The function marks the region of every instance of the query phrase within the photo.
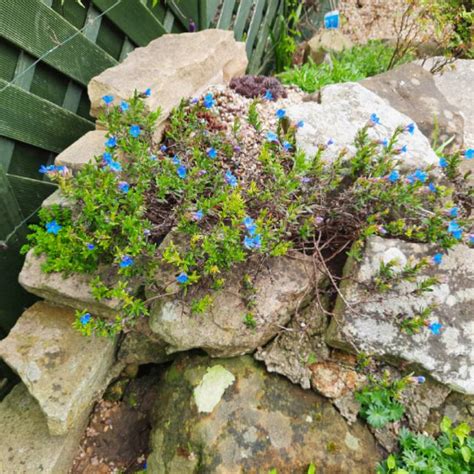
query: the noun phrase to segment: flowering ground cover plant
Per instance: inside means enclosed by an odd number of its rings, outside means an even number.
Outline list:
[[[57,182],[71,205],[67,207],[54,206],[40,210],[41,223],[35,226],[24,251],[33,247],[36,254],[45,254],[44,272],[92,273],[92,293],[97,300],[113,298],[119,302],[120,310],[114,320],[103,320],[85,309],[77,315],[76,327],[85,334],[112,334],[132,326],[136,318],[147,315],[149,301],[143,295],[142,287],[150,285],[159,266],[172,268],[176,296],[192,293],[195,287],[209,288],[209,295],[192,303],[193,311],[203,313],[212,303],[212,293],[225,286],[225,274],[236,264],[255,258],[267,259],[297,251],[313,256],[318,267],[329,274],[332,261],[347,254],[360,259],[365,239],[375,234],[437,244],[440,253],[461,241],[473,242],[466,232],[470,199],[456,166],[463,157],[460,153],[443,159],[438,170],[449,170],[448,178],[435,182],[435,169],[402,172],[398,165],[403,150],[396,145],[399,135],[413,133],[414,124],[401,124],[392,136],[379,143],[369,138],[368,129],[377,126],[380,120],[374,113],[355,137],[356,153],[349,157],[344,149],[333,163],[326,163],[324,157],[326,146],[320,146],[315,156],[307,156],[296,148],[295,132],[303,123],[290,123],[284,109],[277,109],[274,129],[265,129],[258,117],[257,103],[273,100],[272,94],[264,94],[250,103],[247,117],[235,116],[231,128],[224,125],[220,94],[207,93],[201,98],[185,101],[172,113],[161,145],[153,140],[154,125],[160,112],[146,113],[144,103],[150,90],[116,106],[111,105],[113,97],[104,96],[104,111],[100,119],[109,130],[103,153],[74,176],[64,167],[42,167],[41,171]],[[252,128],[258,153],[255,157],[249,155],[242,127],[244,121]],[[390,279],[386,269],[381,283],[388,286]],[[245,319],[249,325],[253,320],[250,307]],[[336,275],[328,275],[334,284],[339,279]],[[246,285],[250,294],[252,285],[251,279]]]

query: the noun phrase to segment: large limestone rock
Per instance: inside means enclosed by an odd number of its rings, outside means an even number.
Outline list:
[[[434,378],[456,390],[474,395],[474,322],[473,318],[474,296],[474,249],[461,244],[448,252],[439,266],[432,266],[417,277],[415,282],[404,281],[385,293],[378,293],[373,287],[373,278],[378,274],[381,260],[386,263],[396,258],[400,269],[412,255],[417,260],[434,255],[437,251],[434,246],[373,237],[367,243],[364,257],[360,266],[349,260],[344,272],[350,279],[345,279],[341,289],[345,302],[338,298],[335,310],[337,321],[332,320],[327,337],[329,344],[351,350],[350,341],[363,351],[382,356],[388,359],[402,359],[429,372]],[[399,329],[400,318],[413,316],[429,306],[433,306],[432,314],[429,318],[430,322],[438,321],[444,326],[439,335],[433,335],[427,328],[414,335],[408,335]],[[433,291],[418,295],[414,294],[417,284],[428,276],[437,276],[440,282],[433,287]]]
[[[367,428],[359,422],[349,428],[330,402],[310,391],[305,391],[280,376],[268,373],[248,356],[239,358],[214,360],[204,357],[187,356],[177,361],[166,373],[160,385],[153,418],[154,424],[151,439],[151,453],[147,462],[148,471],[152,474],[201,472],[247,474],[266,473],[275,468],[279,473],[304,474],[312,462],[317,466],[317,472],[345,474],[363,474],[374,472],[379,456],[373,439]]]
[[[437,143],[440,145],[453,136],[455,137],[454,143],[459,146],[463,145],[464,123],[463,117],[456,106],[450,104],[436,86],[432,75],[422,67],[414,63],[409,63],[387,72],[361,81],[362,85],[387,101],[390,106],[412,118],[416,122],[422,133],[432,141],[435,129],[438,129]]]
[[[411,118],[399,112],[387,104],[385,100],[357,83],[331,84],[321,90],[321,102],[304,102],[288,107],[287,112],[291,120],[295,122],[303,120],[305,125],[298,129],[296,136],[296,145],[310,155],[314,155],[320,145],[326,145],[331,139],[334,143],[328,146],[322,157],[328,161],[335,160],[342,148],[346,148],[351,152],[355,151],[353,144],[357,131],[367,124],[372,114],[377,114],[381,123],[369,129],[369,137],[381,141],[390,137],[398,126],[405,126],[414,122]],[[438,163],[438,158],[430,146],[428,139],[416,128],[413,136],[407,133],[402,134],[398,142],[399,146],[407,145],[407,153],[401,155],[401,167],[407,169],[415,169]]]
[[[308,41],[305,52],[305,59],[309,58],[317,64],[322,64],[327,53],[340,53],[345,49],[349,49],[353,47],[351,40],[337,29],[323,29],[315,35]]]
[[[37,402],[29,393],[25,385],[19,383],[0,404],[0,417],[2,434],[0,446],[0,474],[65,474],[69,471],[79,446],[79,442],[85,428],[88,416],[78,422],[72,431],[63,436],[53,436],[49,433],[46,420]]]
[[[310,290],[317,282],[311,259],[300,254],[298,258],[280,257],[269,259],[256,274],[253,286],[255,293],[254,305],[251,310],[256,323],[256,328],[248,328],[244,323],[244,319],[249,310],[245,303],[245,292],[242,281],[244,274],[253,274],[257,268],[255,262],[248,266],[241,266],[234,269],[226,275],[226,286],[222,290],[208,293],[212,290],[205,289],[184,299],[166,298],[158,300],[151,308],[150,328],[170,346],[169,352],[183,351],[195,348],[202,348],[209,354],[215,356],[233,356],[252,352],[258,347],[265,344],[279,331],[280,327],[288,323],[293,313],[308,299]],[[209,294],[215,299],[212,306],[202,314],[191,314],[191,300],[200,298]]]
[[[75,318],[73,310],[43,302],[38,302],[26,311],[20,318],[6,339],[0,341],[0,356],[20,377],[45,414],[48,427],[52,435],[63,435],[76,428],[77,422],[87,416],[94,401],[107,386],[109,372],[114,360],[115,343],[112,339],[91,337],[84,338],[72,325]]]
[[[91,102],[91,114],[95,117],[103,105],[102,97],[107,94],[114,95],[116,102],[133,96],[135,89],[142,92],[150,88],[152,92],[146,103],[150,111],[162,107],[161,120],[165,120],[173,108],[184,98],[196,95],[211,85],[228,83],[234,76],[244,75],[248,62],[245,50],[245,43],[236,42],[232,31],[226,31],[213,29],[194,33],[167,34],[151,42],[145,48],[138,48],[131,52],[122,63],[103,72],[91,80],[88,86],[88,91]]]

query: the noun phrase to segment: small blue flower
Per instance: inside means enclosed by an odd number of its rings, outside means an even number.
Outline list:
[[[389,139],[385,138],[379,142],[381,144],[385,147],[383,148],[387,148],[388,146],[388,140]]]
[[[117,140],[115,136],[110,136],[106,142],[105,141],[105,146],[110,148],[114,148],[117,144]]]
[[[416,383],[421,384],[425,383],[426,382],[426,378],[423,376],[414,376],[413,379],[415,379]]]
[[[439,335],[443,326],[441,323],[437,322],[433,322],[428,325],[428,327],[434,336],[435,335]]]
[[[264,97],[265,99],[270,101],[274,100],[273,94],[272,93],[268,88],[265,92]]]
[[[457,217],[459,212],[459,208],[458,207],[454,207],[449,210],[449,215],[452,217]]]
[[[326,146],[332,146],[330,145],[334,144],[334,140],[331,138],[327,141]]]
[[[282,119],[286,116],[286,111],[283,109],[278,109],[276,113],[276,117],[281,120]]]
[[[91,251],[95,249],[95,245],[92,243],[87,243],[86,245],[87,249]]]
[[[278,142],[278,137],[276,133],[270,131],[269,133],[268,131],[266,135],[267,141],[272,142]]]
[[[217,157],[217,150],[216,152],[215,148],[212,147],[207,150],[207,155],[211,158],[213,159]]]
[[[124,193],[128,193],[130,186],[128,182],[124,181],[120,181],[118,184],[118,187],[120,191]]]
[[[430,191],[436,193],[434,192],[438,192],[437,191],[436,185],[432,182],[430,182],[428,186],[428,187]]]
[[[141,130],[139,126],[137,125],[131,125],[129,131],[130,135],[135,138],[136,138],[141,134]]]
[[[147,88],[144,93],[144,94],[146,97],[150,97],[151,95],[151,88]]]
[[[85,326],[86,325],[90,322],[91,318],[91,317],[90,313],[85,313],[82,317],[81,315],[80,321],[81,325]]]
[[[403,145],[400,149],[400,153],[406,153],[407,151],[407,145]]]
[[[55,220],[49,221],[51,222],[46,223],[46,227],[47,233],[51,233],[52,234],[57,235],[62,228],[62,226],[58,224],[59,223]]]
[[[109,168],[109,169],[115,172],[120,172],[122,171],[122,167],[120,163],[112,160],[107,163]]]
[[[474,158],[474,149],[472,148],[465,150],[464,154],[465,158],[469,160]]]
[[[208,109],[212,108],[215,104],[215,101],[212,93],[209,93],[205,95],[203,103],[204,107]]]
[[[398,170],[394,170],[389,174],[388,179],[389,181],[393,183],[397,181],[399,179],[400,175],[399,171]]]
[[[152,161],[156,161],[157,159],[156,155],[152,154],[150,156],[150,160]]]
[[[247,230],[250,236],[254,236],[257,228],[256,224],[255,224],[253,219],[250,217],[248,216],[244,218],[243,223]]]
[[[282,145],[283,145],[283,148],[287,151],[291,151],[292,147],[293,148],[290,142],[286,141],[284,141]]]
[[[104,152],[102,156],[103,157],[103,161],[107,164],[114,160],[113,159],[112,154],[109,152]]]
[[[375,125],[380,124],[380,119],[376,113],[372,113],[370,117],[370,121]]]
[[[474,245],[474,234],[470,234],[469,237],[469,243],[472,245]]]
[[[412,135],[414,135],[415,129],[415,124],[413,123],[408,124],[405,128],[405,130],[409,132]]]
[[[172,157],[172,161],[175,166],[179,166],[181,163],[181,161],[179,157],[177,156],[179,155],[175,155]]]
[[[181,272],[176,278],[176,281],[180,284],[185,284],[189,281],[189,277],[185,272]]]
[[[238,183],[237,179],[232,173],[229,169],[225,174],[225,181],[232,187],[236,187]]]
[[[304,121],[302,120],[298,121],[296,124],[296,128],[302,128],[304,125]]]
[[[433,257],[432,259],[434,264],[439,265],[442,263],[443,255],[442,253],[436,253]]]
[[[458,240],[461,240],[462,238],[463,232],[460,228],[459,230],[457,230],[453,232],[452,233],[453,237]]]
[[[416,181],[419,181],[423,183],[426,182],[426,181],[428,177],[426,173],[419,169],[417,169],[414,173],[408,176],[407,177],[407,178],[411,185],[412,184]]]
[[[203,212],[202,210],[198,210],[193,213],[192,217],[194,221],[198,221],[202,220],[203,216]]]
[[[183,165],[182,165],[177,168],[177,173],[180,178],[183,179],[185,178],[187,174],[187,170],[185,166]]]
[[[39,169],[39,173],[44,174],[52,173],[53,172],[57,170],[57,168],[55,165],[51,165],[45,166],[46,165],[41,165]]]
[[[120,106],[122,112],[125,112],[129,110],[129,104],[125,101],[121,101]]]
[[[112,95],[104,95],[102,98],[102,99],[106,105],[110,105],[113,102],[114,98]]]
[[[167,146],[163,144],[164,145],[161,145],[160,149],[162,152],[166,152],[168,147]]]
[[[247,249],[251,250],[262,247],[261,246],[261,236],[257,234],[258,235],[250,236],[245,236],[243,244]]]
[[[453,220],[449,222],[448,227],[448,232],[452,233],[457,231],[461,230],[461,228],[459,224],[454,220]]]
[[[439,161],[439,166],[442,168],[446,168],[448,165],[448,163],[446,159],[447,158],[441,157]]]
[[[120,262],[119,265],[122,268],[126,268],[132,266],[134,263],[133,257],[126,255],[122,257]]]

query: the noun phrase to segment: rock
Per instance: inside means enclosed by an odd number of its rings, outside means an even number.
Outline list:
[[[94,130],[88,132],[64,150],[56,157],[55,162],[56,165],[64,165],[74,172],[78,171],[86,164],[93,161],[94,157],[102,155],[105,151],[106,131],[102,130]]]
[[[357,131],[367,124],[372,114],[377,114],[381,123],[369,129],[369,136],[376,140],[383,140],[390,137],[398,126],[404,126],[413,123],[412,119],[389,106],[386,101],[364,87],[357,83],[345,83],[326,86],[321,91],[321,103],[315,102],[304,102],[287,107],[287,114],[293,122],[304,121],[304,126],[298,129],[296,136],[296,145],[309,155],[314,155],[320,145],[326,145],[331,139],[335,143],[328,146],[323,155],[323,159],[330,161],[335,160],[342,148],[347,148],[351,153],[355,151],[353,144]],[[407,133],[401,135],[398,142],[399,146],[407,145],[408,151],[401,162],[400,168],[411,170],[424,167],[431,164],[437,164],[439,160],[432,149],[428,139],[416,128],[413,136]]]
[[[75,318],[73,310],[39,301],[23,313],[7,337],[0,342],[0,357],[17,373],[39,405],[46,417],[46,421],[51,435],[58,436],[75,430],[77,422],[89,414],[92,404],[107,386],[109,371],[113,363],[115,343],[112,339],[91,337],[84,337],[71,326]]]
[[[306,300],[313,285],[317,284],[311,260],[300,254],[298,258],[281,257],[269,259],[258,272],[256,262],[235,268],[226,275],[226,284],[224,288],[214,292],[205,288],[183,299],[164,298],[157,300],[151,308],[150,317],[150,329],[169,345],[169,352],[183,351],[199,347],[212,356],[229,357],[252,352],[258,347],[263,345],[279,332],[281,326],[287,324],[293,314]],[[251,310],[256,324],[255,328],[245,327],[244,318],[250,311],[245,305],[244,290],[242,281],[244,274],[256,274],[253,288],[255,292],[255,304]],[[202,314],[191,314],[191,300],[200,298],[208,294],[214,299],[212,306]],[[174,280],[172,274],[170,280]]]
[[[197,472],[198,466],[200,472],[225,473],[268,473],[272,468],[282,473],[306,473],[309,465],[314,462],[318,472],[362,474],[373,472],[379,457],[374,441],[367,428],[359,422],[350,428],[328,401],[311,391],[305,391],[281,377],[268,373],[249,356],[218,360],[197,356],[184,356],[169,368],[160,384],[153,417],[153,427],[147,469],[151,474]]]
[[[80,439],[86,426],[87,416],[77,422],[73,430],[64,436],[53,436],[49,433],[46,420],[37,402],[28,392],[24,384],[18,384],[0,404],[0,416],[2,431],[2,440],[0,444],[0,473],[5,474],[13,473],[18,474],[61,474],[69,472],[75,454],[78,449]]]
[[[455,137],[454,143],[459,147],[463,145],[464,120],[457,107],[450,104],[436,86],[432,75],[422,67],[414,63],[410,63],[401,66],[382,74],[365,79],[360,84],[386,100],[389,105],[400,112],[412,118],[424,135],[432,142],[434,137],[436,139],[439,146],[453,136]],[[435,136],[435,128],[437,131],[438,136]]]
[[[339,53],[346,49],[350,49],[354,46],[351,40],[337,29],[322,29],[308,41],[305,52],[305,62],[309,58],[317,64],[322,64],[327,53]]]
[[[197,95],[211,85],[228,83],[234,76],[244,75],[248,62],[245,50],[245,43],[235,42],[233,32],[214,29],[194,33],[166,34],[151,42],[146,47],[134,49],[121,64],[106,70],[91,80],[88,86],[88,91],[91,102],[91,113],[95,118],[103,105],[102,97],[109,94],[114,96],[116,104],[131,97],[135,90],[142,92],[150,88],[152,92],[146,103],[150,110],[162,109],[160,123],[166,119],[172,109],[180,103],[181,99]]]
[[[55,191],[42,202],[41,206],[44,208],[51,207],[55,205],[58,205],[62,207],[72,207],[73,204],[72,201],[65,197],[62,193],[60,189],[58,189]]]
[[[374,276],[378,274],[381,261],[387,262],[397,258],[400,268],[412,255],[417,262],[420,258],[433,256],[438,250],[432,245],[409,243],[393,239],[384,239],[372,236],[367,243],[364,256],[360,265],[349,259],[344,272],[346,278],[340,290],[351,310],[347,308],[339,296],[334,312],[339,323],[333,320],[328,329],[327,340],[330,345],[351,350],[353,344],[366,353],[382,356],[388,360],[404,360],[429,372],[433,378],[457,391],[474,394],[474,327],[472,321],[472,310],[474,299],[474,249],[459,244],[447,253],[438,267],[432,265],[416,278],[415,282],[403,282],[382,294],[372,288]],[[401,331],[399,325],[400,317],[410,317],[434,304],[429,320],[442,322],[443,328],[440,335],[433,335],[428,329],[424,329],[418,334],[411,336]],[[420,281],[435,274],[441,282],[433,286],[433,291],[418,295],[413,293]]]
[[[24,265],[19,276],[19,283],[28,291],[44,299],[80,310],[86,309],[96,316],[106,318],[114,318],[119,307],[119,301],[113,300],[102,299],[98,301],[93,296],[90,289],[90,282],[93,276],[85,274],[74,274],[66,276],[61,273],[46,273],[41,270],[41,266],[45,260],[45,256],[34,256],[34,250],[31,250],[27,253]]]
[[[268,371],[278,373],[285,376],[292,382],[300,385],[305,389],[310,389],[312,373],[310,367],[312,363],[328,358],[329,350],[325,343],[323,334],[327,325],[327,318],[319,308],[316,303],[312,303],[298,314],[293,317],[287,328],[279,333],[276,338],[263,348],[259,348],[255,354],[256,359],[264,362]]]

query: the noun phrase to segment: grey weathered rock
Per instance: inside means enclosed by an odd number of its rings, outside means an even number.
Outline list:
[[[19,283],[28,291],[49,301],[81,310],[87,309],[96,316],[107,318],[113,318],[117,313],[119,302],[115,300],[102,299],[99,301],[94,298],[90,289],[90,283],[92,276],[84,274],[74,274],[67,277],[61,273],[46,273],[41,270],[41,266],[45,259],[45,256],[34,256],[34,250],[30,250],[26,256],[24,265],[19,276]]]
[[[464,119],[456,106],[450,104],[436,86],[433,75],[420,66],[414,63],[410,63],[398,67],[385,73],[365,79],[360,84],[386,100],[390,106],[410,117],[418,126],[423,134],[432,141],[435,128],[438,128],[437,144],[443,143],[453,136],[455,137],[454,143],[458,146],[462,146],[464,131]]]
[[[291,120],[295,122],[303,120],[305,125],[298,129],[296,136],[296,145],[310,155],[314,155],[320,145],[326,145],[329,140],[334,140],[333,144],[327,147],[323,155],[323,160],[332,161],[338,156],[341,149],[348,148],[350,152],[354,151],[353,141],[357,131],[368,123],[372,113],[377,114],[381,123],[369,129],[369,137],[381,141],[390,137],[398,126],[406,126],[413,123],[412,119],[389,106],[386,101],[364,87],[357,83],[331,84],[321,90],[321,103],[316,102],[305,102],[288,107],[287,112]],[[416,128],[413,136],[407,133],[401,135],[398,142],[399,146],[407,145],[408,150],[406,154],[401,155],[401,169],[415,169],[438,163],[438,159],[431,147],[427,138]]]
[[[199,348],[214,356],[233,356],[253,352],[256,348],[265,344],[279,331],[280,327],[288,323],[292,315],[306,300],[313,285],[317,283],[311,260],[300,254],[298,258],[278,257],[269,259],[256,274],[253,286],[255,290],[255,305],[252,309],[256,324],[256,328],[246,328],[243,319],[249,311],[245,304],[242,280],[245,273],[253,274],[256,270],[255,263],[235,268],[226,275],[226,285],[222,290],[209,294],[214,298],[212,306],[202,314],[191,314],[191,299],[200,298],[210,293],[208,289],[199,290],[196,294],[188,295],[187,299],[174,299],[170,297],[157,300],[151,309],[150,320],[150,329],[171,346],[168,352],[173,352]],[[172,273],[170,280],[174,279]]]
[[[64,165],[74,172],[76,172],[86,164],[92,161],[95,156],[100,156],[105,151],[106,131],[100,130],[94,130],[88,132],[64,150],[56,157],[55,162],[56,165]]]
[[[395,259],[399,262],[397,267],[401,268],[412,255],[416,260],[434,255],[438,250],[432,245],[407,243],[398,240],[373,237],[368,240],[363,261],[358,265],[351,260],[346,264],[345,275],[351,275],[350,280],[345,280],[341,290],[350,310],[339,297],[335,309],[339,324],[332,320],[327,339],[330,344],[351,350],[350,341],[364,351],[382,356],[388,359],[402,359],[425,369],[438,381],[458,391],[474,394],[474,325],[472,320],[474,299],[474,249],[460,244],[448,252],[439,266],[433,265],[418,276],[415,282],[404,281],[385,293],[379,293],[371,287],[374,277],[378,274],[381,261],[386,262]],[[401,332],[399,325],[400,317],[409,317],[434,304],[430,321],[440,321],[444,326],[440,335],[433,335],[427,328],[412,336]],[[428,276],[438,276],[440,282],[433,287],[433,291],[418,295],[414,294],[417,284]]]
[[[107,386],[109,371],[114,361],[115,342],[110,338],[84,337],[72,327],[75,316],[73,310],[43,302],[38,302],[23,313],[7,337],[0,342],[0,356],[20,377],[44,413],[51,435],[63,435],[76,428],[77,422],[87,416],[93,403]]]
[[[91,114],[95,117],[103,105],[102,97],[107,94],[113,95],[116,102],[133,96],[135,89],[142,92],[149,88],[153,91],[145,103],[150,110],[162,109],[161,122],[166,119],[172,109],[184,98],[193,96],[203,91],[210,85],[228,83],[233,77],[244,74],[248,63],[244,43],[236,42],[232,31],[211,29],[195,33],[167,34],[151,42],[145,48],[138,48],[131,52],[122,63],[103,72],[91,80],[88,86],[88,91],[91,102]]]
[[[305,473],[310,463],[315,463],[318,472],[362,474],[373,472],[379,457],[374,441],[367,428],[359,422],[349,428],[328,400],[310,391],[305,391],[281,377],[268,373],[249,356],[239,358],[214,360],[204,357],[185,356],[167,370],[160,385],[154,413],[154,426],[151,438],[151,453],[146,464],[151,474],[196,472],[198,465],[201,471],[219,474],[244,472],[249,474],[264,473],[274,469],[282,473]]]
[[[77,422],[73,430],[64,436],[51,436],[48,429],[46,420],[37,402],[28,392],[27,388],[22,384],[18,384],[0,404],[0,415],[2,434],[2,440],[0,444],[0,474],[66,474],[72,466],[72,463],[79,446],[79,442],[85,428],[87,420],[87,416]]]
[[[307,42],[305,53],[305,58],[310,58],[317,64],[321,64],[324,60],[326,53],[337,53],[341,52],[345,49],[349,49],[353,47],[351,40],[337,29],[322,29]]]
[[[292,382],[300,385],[305,389],[309,389],[311,385],[312,372],[309,366],[316,361],[325,360],[329,355],[329,350],[325,343],[323,334],[327,325],[327,318],[314,302],[294,316],[286,329],[281,331],[270,343],[263,348],[259,348],[255,354],[256,359],[264,362],[268,371],[278,373],[285,376]]]
[[[64,196],[60,189],[58,189],[55,191],[42,202],[41,206],[44,208],[51,207],[55,205],[58,205],[62,207],[71,207],[73,203]]]

